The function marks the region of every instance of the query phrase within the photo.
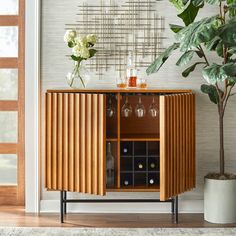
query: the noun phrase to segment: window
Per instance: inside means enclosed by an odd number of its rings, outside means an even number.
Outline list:
[[[24,205],[24,40],[24,14],[25,0],[0,0],[0,204]]]

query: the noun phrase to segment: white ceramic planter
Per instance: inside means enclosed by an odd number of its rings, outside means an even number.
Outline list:
[[[209,222],[214,223],[236,223],[236,179],[228,180],[218,180],[205,178],[204,193],[204,219]]]

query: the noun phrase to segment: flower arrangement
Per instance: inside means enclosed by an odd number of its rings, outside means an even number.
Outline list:
[[[72,53],[71,58],[75,63],[75,66],[72,73],[67,73],[67,78],[68,82],[71,87],[75,87],[73,85],[76,78],[79,78],[83,87],[87,86],[86,85],[84,80],[81,75],[80,71],[81,63],[84,60],[91,58],[96,54],[97,50],[93,48],[97,41],[97,36],[93,34],[89,34],[85,36],[78,36],[76,31],[74,30],[67,30],[64,36],[64,40],[68,47],[72,49]]]

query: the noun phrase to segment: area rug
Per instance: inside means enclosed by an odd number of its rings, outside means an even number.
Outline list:
[[[0,236],[44,236],[48,235],[53,236],[178,236],[182,235],[187,236],[194,236],[198,235],[205,236],[236,236],[236,228],[134,228],[130,229],[116,228],[61,228],[57,227],[53,228],[47,227],[4,227],[0,227]]]

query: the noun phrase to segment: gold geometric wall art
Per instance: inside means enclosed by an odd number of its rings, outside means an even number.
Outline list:
[[[150,0],[127,0],[121,4],[114,0],[110,0],[106,1],[102,0],[98,1],[96,0],[94,4],[88,4],[86,0],[80,5],[78,7],[78,21],[70,24],[66,24],[66,29],[76,29],[78,33],[82,35],[89,34],[96,34],[99,40],[95,47],[98,51],[95,57],[89,61],[88,68],[98,75],[100,80],[102,78],[105,72],[112,68],[121,76],[125,70],[127,62],[127,58],[130,51],[134,53],[135,64],[138,69],[147,67],[163,50],[163,44],[165,24],[164,17],[159,15],[157,8],[158,1]]]

